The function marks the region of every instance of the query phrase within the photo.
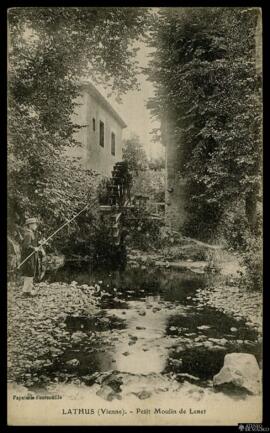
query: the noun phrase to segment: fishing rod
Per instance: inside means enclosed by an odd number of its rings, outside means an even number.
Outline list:
[[[19,265],[17,269],[21,269],[20,268],[28,259],[34,255],[43,244],[45,244],[62,229],[69,224],[83,212],[93,203],[90,203],[85,206],[85,207],[69,220],[66,222],[55,231],[46,239],[41,243],[40,247],[37,247],[37,250],[32,251]]]

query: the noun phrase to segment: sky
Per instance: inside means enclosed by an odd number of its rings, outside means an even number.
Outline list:
[[[139,136],[142,144],[143,144],[148,157],[156,158],[164,154],[164,148],[161,143],[152,143],[152,129],[160,127],[160,123],[150,117],[150,112],[146,107],[147,99],[153,96],[153,86],[151,82],[147,81],[145,75],[141,74],[138,77],[140,85],[140,91],[129,91],[122,98],[122,104],[117,103],[117,102],[113,96],[109,97],[105,90],[100,86],[96,86],[101,93],[103,94],[124,120],[127,125],[123,132],[123,139],[128,138],[135,134]],[[140,42],[137,54],[137,59],[141,67],[147,66],[148,62],[149,48],[144,44]]]

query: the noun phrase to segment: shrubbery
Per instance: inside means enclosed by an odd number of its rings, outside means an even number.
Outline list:
[[[179,172],[186,182],[187,210],[188,220],[184,229],[184,234],[204,240],[214,241],[221,235],[228,246],[244,254],[250,275],[258,272],[256,247],[249,245],[249,237],[256,237],[256,208],[259,198],[262,179],[262,99],[261,70],[257,57],[260,48],[256,46],[257,28],[261,20],[260,11],[254,8],[210,8],[182,9],[162,8],[154,18],[149,37],[149,42],[153,47],[152,60],[148,68],[148,74],[155,87],[155,94],[148,104],[152,112],[161,122],[161,133],[177,147],[176,158]],[[256,274],[257,281],[261,278],[261,274]],[[254,262],[252,262],[252,253],[254,249]]]
[[[137,78],[138,66],[135,58],[137,50],[133,43],[144,33],[148,20],[148,11],[143,8],[76,8],[22,7],[10,9],[8,15],[9,49],[9,90],[8,107],[9,111],[8,140],[8,230],[11,237],[21,242],[22,227],[27,216],[37,216],[40,220],[40,234],[46,237],[75,214],[91,200],[96,201],[96,190],[100,179],[92,172],[81,169],[79,165],[66,159],[65,148],[77,145],[73,135],[80,127],[72,122],[72,115],[76,107],[76,99],[80,91],[79,82],[86,76],[95,83],[100,83],[119,96],[138,86]],[[87,211],[55,237],[47,249],[57,249],[76,254],[79,250],[87,254],[95,228],[97,206],[93,203]]]
[[[149,218],[146,208],[138,208],[131,211],[127,210],[124,219],[127,225],[126,228],[126,241],[127,245],[133,248],[137,248],[145,251],[157,248],[160,248],[162,240],[161,239],[160,232],[162,225],[161,221]]]
[[[248,222],[244,209],[244,203],[240,201],[233,203],[223,214],[220,220],[217,230],[217,238],[221,239],[224,244],[225,241],[227,248],[232,250],[241,252],[245,250],[247,246],[247,242],[251,234],[249,227]]]
[[[246,274],[243,278],[243,283],[248,287],[252,289],[259,290],[261,291],[263,287],[263,262],[262,243],[262,239],[258,237],[253,237],[248,240],[245,252],[242,255],[242,261],[246,269]]]

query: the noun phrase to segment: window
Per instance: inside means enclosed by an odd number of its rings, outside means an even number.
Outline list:
[[[94,117],[92,120],[92,126],[94,132],[96,130],[95,119]]]
[[[112,131],[111,136],[111,154],[115,156],[115,135]]]
[[[100,142],[99,140],[100,146],[104,147],[104,124],[101,120],[100,123]]]

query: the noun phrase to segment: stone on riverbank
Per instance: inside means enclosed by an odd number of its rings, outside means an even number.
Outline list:
[[[111,401],[115,399],[121,400],[121,395],[118,395],[120,394],[114,392],[114,390],[109,386],[105,385],[101,387],[99,391],[96,392],[96,395],[104,399],[104,400]]]
[[[71,338],[74,343],[78,343],[82,341],[85,338],[87,338],[87,334],[83,333],[85,332],[79,331],[77,331],[72,334]]]
[[[66,362],[66,364],[70,366],[75,367],[79,365],[80,363],[78,359],[72,359]]]
[[[214,376],[213,380],[213,384],[216,389],[221,390],[234,390],[241,389],[245,391],[250,394],[256,395],[260,394],[261,390],[261,372],[258,365],[257,361],[254,355],[249,354],[245,353],[232,353],[226,355],[224,359],[224,365],[218,374]]]
[[[138,315],[139,314],[141,316],[145,316],[146,314],[146,312],[144,311],[139,311]]]
[[[151,392],[144,390],[142,391],[141,391],[138,393],[133,393],[141,400],[142,400],[150,398],[152,394],[151,393]]]

